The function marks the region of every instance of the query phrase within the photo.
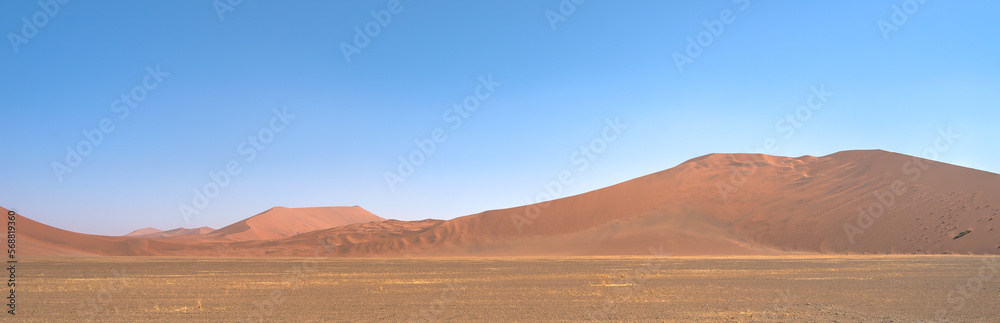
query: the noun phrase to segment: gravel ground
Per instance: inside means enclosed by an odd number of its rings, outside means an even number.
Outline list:
[[[1000,257],[950,256],[806,256],[784,257],[637,257],[322,259],[299,258],[49,258],[20,260],[17,271],[16,316],[5,314],[2,321],[51,322],[239,321],[260,322],[385,321],[660,321],[914,322],[945,319],[955,322],[1000,322]]]

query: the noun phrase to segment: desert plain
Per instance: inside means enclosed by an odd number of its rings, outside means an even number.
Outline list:
[[[944,255],[841,256],[833,255],[692,257],[652,255],[624,257],[401,258],[192,258],[158,257],[46,258],[21,260],[24,273],[20,290],[18,321],[31,322],[69,321],[118,322],[177,321],[194,322],[491,321],[797,322],[922,322],[931,321],[976,322],[997,321],[1000,310],[1000,257],[990,256]]]
[[[16,213],[17,313],[2,319],[39,322],[199,322],[483,321],[796,322],[1000,322],[1000,175],[881,150],[867,150],[795,158],[747,154],[713,154],[695,158],[670,169],[583,194],[506,209],[492,210],[448,220],[429,219],[406,221],[382,218],[358,206],[289,208],[277,206],[221,228],[140,229],[122,236],[101,236],[64,230]]]

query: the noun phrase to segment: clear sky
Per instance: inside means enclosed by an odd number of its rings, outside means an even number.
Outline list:
[[[573,181],[554,189],[557,197],[586,192],[662,170],[707,153],[734,153],[760,150],[773,139],[772,153],[781,156],[822,155],[850,149],[880,149],[921,156],[949,126],[954,140],[938,155],[941,161],[999,173],[1000,29],[995,18],[1000,6],[996,1],[593,1],[331,1],[73,1],[4,1],[0,6],[0,30],[8,41],[0,45],[0,116],[4,122],[0,166],[0,204],[47,224],[79,232],[120,235],[148,225],[161,229],[206,226],[218,228],[276,206],[298,207],[359,205],[382,217],[399,219],[450,218],[530,203],[565,171]],[[401,168],[400,158],[416,161]]]

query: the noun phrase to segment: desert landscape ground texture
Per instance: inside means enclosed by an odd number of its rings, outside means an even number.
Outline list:
[[[18,321],[35,322],[68,321],[122,322],[171,321],[210,322],[475,321],[531,321],[822,322],[995,322],[1000,308],[1000,258],[984,256],[784,256],[676,257],[652,255],[643,257],[442,258],[162,258],[139,257],[89,258],[43,258],[24,261],[23,296]]]

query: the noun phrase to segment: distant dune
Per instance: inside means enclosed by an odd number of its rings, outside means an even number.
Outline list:
[[[143,236],[158,233],[163,231],[161,230],[151,227],[148,227],[140,229],[131,232],[125,235],[126,236]]]
[[[140,238],[99,236],[71,232],[46,225],[30,219],[19,214],[16,219],[16,249],[18,257],[45,256],[82,256],[105,255],[151,255],[141,250],[136,250],[134,240],[139,242]],[[0,211],[9,212],[4,208],[0,207]]]
[[[272,240],[290,237],[298,234],[357,223],[376,222],[385,221],[385,219],[377,216],[358,206],[351,207],[323,207],[295,208],[275,207],[249,218],[209,233],[211,236],[237,241],[260,240]]]
[[[349,256],[469,256],[640,255],[655,253],[678,255],[728,255],[805,253],[872,254],[955,253],[1000,254],[1000,175],[880,150],[841,152],[822,157],[779,157],[755,154],[712,154],[695,158],[669,169],[595,191],[539,204],[489,211],[450,220],[387,221],[358,207],[289,209],[277,207],[218,230],[197,235],[162,238],[108,237],[79,234],[53,228],[22,218],[30,224],[19,226],[19,238],[29,241],[23,255],[49,256],[73,254],[114,255]]]
[[[144,234],[134,234],[134,232],[126,236],[148,238],[166,238],[179,236],[198,235],[204,235],[209,233],[215,231],[215,229],[208,227],[203,227],[191,229],[181,227],[183,228],[172,229],[174,230],[160,231],[152,232]],[[137,232],[146,229],[141,229],[136,231]]]

